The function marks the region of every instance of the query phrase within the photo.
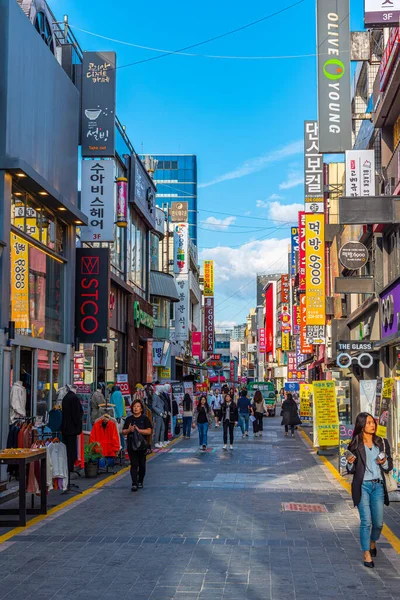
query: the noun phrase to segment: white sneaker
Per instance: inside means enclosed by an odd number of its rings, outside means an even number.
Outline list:
[[[233,445],[230,445],[230,450],[233,450]]]
[[[223,450],[227,450],[227,445],[225,445],[227,444],[223,445]]]
[[[163,447],[161,443],[156,443],[154,446],[155,448],[160,449]]]
[[[168,446],[168,442],[163,442],[162,445],[164,447]]]

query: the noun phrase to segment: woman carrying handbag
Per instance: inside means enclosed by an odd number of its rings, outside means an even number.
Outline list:
[[[287,438],[289,426],[291,430],[291,437],[294,438],[294,429],[296,425],[301,425],[301,421],[298,414],[298,407],[291,393],[288,393],[286,399],[283,403],[281,412],[282,420],[281,425],[284,425],[285,429],[285,435]]]
[[[364,565],[369,568],[374,568],[374,563],[372,558],[377,556],[376,543],[380,537],[383,525],[384,504],[389,505],[389,499],[388,492],[397,489],[397,485],[390,473],[393,468],[393,462],[388,441],[377,436],[376,431],[377,426],[375,420],[371,414],[364,412],[357,416],[352,439],[346,452],[347,466],[347,471],[354,475],[352,483],[352,497],[354,504],[358,509],[360,517],[360,536],[361,548],[364,554]]]

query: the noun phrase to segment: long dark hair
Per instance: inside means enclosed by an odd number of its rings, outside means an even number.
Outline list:
[[[185,393],[183,401],[183,410],[186,411],[191,411],[193,407],[193,403],[191,398],[189,394],[187,393]]]
[[[202,394],[199,399],[198,402],[197,406],[197,410],[199,411],[202,405],[201,402],[203,398],[205,399],[205,403],[204,407],[207,413],[208,411],[209,413],[209,407],[207,397],[205,394]]]
[[[289,392],[288,394],[287,392],[286,401],[293,402],[294,400],[293,401],[293,397],[292,393]]]
[[[263,398],[262,394],[260,390],[256,390],[253,400],[254,404],[263,402]]]
[[[368,417],[372,417],[376,426],[376,423],[375,418],[370,413],[366,412],[362,412],[358,414],[353,432],[352,440],[349,445],[349,449],[356,449],[360,442],[363,442],[363,433]],[[374,446],[380,447],[378,443],[380,439],[376,434],[376,428],[375,426],[375,431],[372,436]]]

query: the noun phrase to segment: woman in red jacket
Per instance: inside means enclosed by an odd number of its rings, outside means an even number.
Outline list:
[[[126,419],[123,427],[122,434],[127,436],[127,442],[128,452],[131,464],[132,491],[136,492],[139,488],[143,488],[143,482],[146,470],[146,461],[147,445],[144,439],[141,448],[133,448],[132,444],[133,432],[136,431],[143,436],[149,436],[152,432],[151,422],[144,413],[144,408],[142,402],[138,399],[133,401],[131,408],[133,414]]]

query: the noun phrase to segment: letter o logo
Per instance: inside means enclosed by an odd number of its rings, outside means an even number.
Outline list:
[[[330,80],[336,80],[341,79],[345,72],[345,67],[342,61],[338,59],[329,59],[324,63],[323,70],[325,77]],[[326,68],[329,66],[336,66],[336,72],[332,73]]]

